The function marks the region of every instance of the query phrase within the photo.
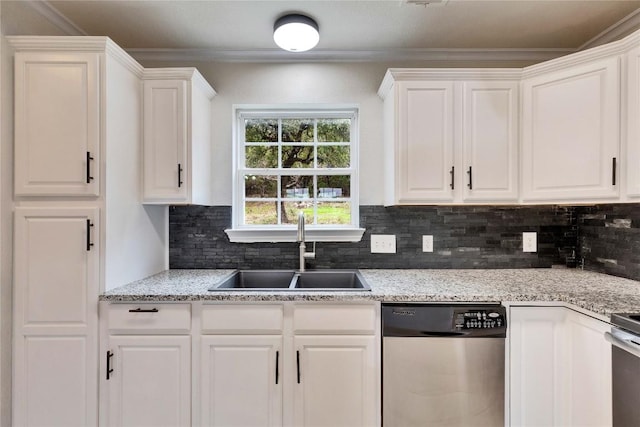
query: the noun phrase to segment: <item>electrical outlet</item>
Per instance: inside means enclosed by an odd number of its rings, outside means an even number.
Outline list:
[[[523,232],[523,252],[537,252],[537,233],[535,232]]]
[[[433,236],[431,235],[423,235],[422,238],[422,248],[423,252],[433,252]]]
[[[371,253],[396,253],[396,235],[371,235]]]

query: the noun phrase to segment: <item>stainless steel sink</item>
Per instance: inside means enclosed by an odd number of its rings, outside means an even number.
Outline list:
[[[249,290],[280,290],[287,289],[291,286],[296,272],[292,270],[237,270],[227,277],[220,283],[209,289],[210,291]]]
[[[209,289],[209,291],[371,291],[370,287],[358,270],[320,270],[300,272],[292,270],[237,270]]]
[[[295,289],[314,290],[325,290],[329,291],[342,290],[347,290],[352,291],[356,290],[369,291],[371,290],[368,284],[358,270],[318,270],[316,271],[307,271],[299,273],[298,278],[295,284]]]

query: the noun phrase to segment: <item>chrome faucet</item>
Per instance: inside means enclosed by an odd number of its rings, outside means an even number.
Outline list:
[[[304,273],[305,269],[305,259],[315,259],[315,241],[312,247],[314,247],[313,252],[306,252],[305,235],[305,222],[304,213],[301,211],[299,211],[298,216],[297,241],[299,244],[299,271]]]

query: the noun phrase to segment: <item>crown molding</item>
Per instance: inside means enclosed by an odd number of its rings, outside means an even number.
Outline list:
[[[538,64],[536,64],[523,68],[522,72],[523,78],[530,78],[542,74],[564,69],[568,67],[580,65],[589,62],[627,53],[630,49],[636,45],[640,36],[640,32],[636,32],[620,40],[612,42],[568,55]]]
[[[638,9],[633,12],[609,27],[591,39],[586,42],[577,49],[579,51],[591,48],[615,41],[626,35],[639,29],[640,27],[640,9]]]
[[[67,35],[72,36],[86,36],[89,34],[81,28],[59,11],[46,0],[26,0],[22,2],[28,5],[44,17]]]
[[[522,76],[522,68],[466,68],[462,69],[458,68],[432,68],[428,69],[424,68],[391,68],[386,71],[377,93],[383,100],[396,81],[419,81],[423,80],[434,81],[438,80],[453,81],[459,80],[464,81],[472,80],[479,81],[489,81],[494,80],[505,81],[509,80],[519,82]]]
[[[188,62],[206,62],[210,61],[229,62],[379,62],[402,61],[475,61],[492,62],[517,61],[540,62],[559,57],[575,51],[574,49],[554,48],[526,49],[446,49],[442,48],[426,49],[391,49],[369,50],[326,50],[318,49],[310,51],[294,53],[276,49],[250,50],[224,50],[205,48],[175,49],[136,48],[131,48],[126,51],[139,61]]]
[[[210,100],[217,94],[213,88],[197,69],[192,67],[173,67],[171,68],[145,68],[142,75],[142,80],[156,80],[177,79],[190,80],[203,91]]]
[[[142,76],[143,68],[137,61],[108,37],[100,36],[6,36],[9,43],[16,51],[26,51],[53,52],[57,51],[74,52],[93,52],[100,53],[105,52],[130,71],[138,76]]]

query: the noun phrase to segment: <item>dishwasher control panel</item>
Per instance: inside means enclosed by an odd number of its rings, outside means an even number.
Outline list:
[[[382,331],[383,337],[413,337],[446,338],[480,338],[484,337],[501,338],[506,337],[507,321],[506,308],[498,303],[454,303],[450,304],[438,303],[393,303],[382,303]]]
[[[456,329],[466,330],[473,329],[486,329],[501,328],[506,325],[505,318],[505,314],[503,310],[495,309],[475,309],[461,312],[456,312],[454,318],[454,324]]]

